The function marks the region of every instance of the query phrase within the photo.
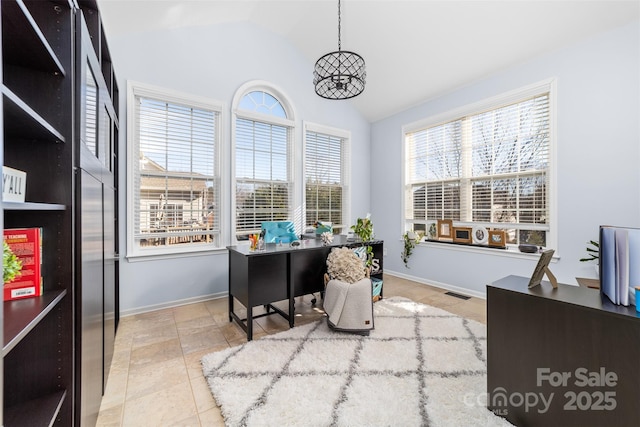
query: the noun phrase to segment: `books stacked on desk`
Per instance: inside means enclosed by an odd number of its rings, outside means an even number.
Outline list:
[[[635,297],[635,287],[640,285],[640,264],[636,261],[640,256],[640,229],[608,226],[600,226],[600,271],[601,291],[615,304],[627,306],[636,304]]]

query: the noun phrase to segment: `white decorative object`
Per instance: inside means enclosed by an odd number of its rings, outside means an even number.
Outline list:
[[[323,244],[327,245],[333,242],[333,233],[329,232],[324,232],[321,234],[321,238],[323,242]]]
[[[25,172],[5,166],[3,166],[2,200],[12,202],[25,202],[25,195],[27,174]]]
[[[349,283],[354,283],[360,280],[366,276],[366,271],[360,258],[350,249],[346,247],[332,249],[327,258],[327,273],[330,279],[335,279]]]
[[[487,229],[483,226],[475,226],[472,231],[473,243],[478,244],[483,244],[481,245],[487,244],[488,240],[488,233]]]

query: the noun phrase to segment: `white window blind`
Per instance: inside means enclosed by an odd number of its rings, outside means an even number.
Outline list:
[[[348,164],[348,138],[306,129],[305,134],[305,208],[306,215],[305,226],[312,227],[318,221],[328,221],[332,223],[335,230],[339,231],[346,225],[345,212],[347,202]]]
[[[141,252],[162,249],[166,252],[181,252],[187,248],[220,247],[220,182],[218,166],[218,141],[219,111],[189,104],[186,98],[183,103],[174,101],[172,96],[167,96],[170,100],[163,99],[162,94],[151,96],[134,95],[134,125],[133,152],[139,159],[133,159],[133,240],[137,250]]]
[[[247,118],[237,117],[236,122],[235,147],[236,193],[236,239],[245,241],[248,234],[260,232],[262,221],[275,221],[292,220],[292,204],[291,200],[293,188],[290,169],[291,149],[291,129],[287,126]]]
[[[507,231],[507,243],[531,243],[545,247],[549,228],[550,112],[550,94],[546,92],[516,102],[465,115],[442,123],[405,133],[406,176],[405,181],[405,219],[408,229],[425,230],[430,223],[438,219],[450,219],[468,225],[477,224]]]

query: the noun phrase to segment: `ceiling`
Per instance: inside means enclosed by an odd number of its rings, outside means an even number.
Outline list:
[[[588,0],[440,0],[344,0],[342,4],[342,50],[353,50],[365,58],[367,66],[367,84],[364,92],[350,101],[371,123],[471,83],[536,56],[562,47],[606,30],[640,19],[640,1]],[[337,0],[188,0],[98,0],[107,36],[118,37],[137,32],[234,22],[251,22],[286,38],[308,58],[310,70],[320,56],[337,49]]]

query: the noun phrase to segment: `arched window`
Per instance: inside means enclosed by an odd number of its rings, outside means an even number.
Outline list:
[[[235,239],[246,240],[249,234],[260,232],[262,221],[274,221],[293,220],[293,199],[294,189],[292,168],[294,128],[294,119],[291,104],[280,90],[267,83],[261,82],[251,82],[242,86],[236,93],[233,104],[234,120],[234,144],[233,157],[235,176]]]

